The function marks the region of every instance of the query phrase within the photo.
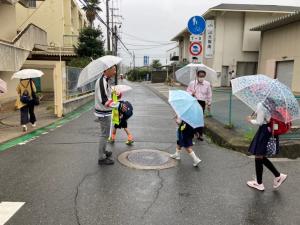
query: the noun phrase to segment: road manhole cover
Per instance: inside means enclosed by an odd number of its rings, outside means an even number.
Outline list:
[[[177,165],[177,161],[170,158],[170,154],[169,153],[157,150],[147,149],[140,149],[138,150],[134,150],[125,152],[119,155],[118,160],[123,164],[128,167],[138,169],[153,170],[157,170],[164,169],[176,166]]]

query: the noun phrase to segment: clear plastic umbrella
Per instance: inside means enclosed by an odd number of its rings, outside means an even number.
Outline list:
[[[0,95],[6,93],[7,91],[7,86],[6,82],[1,79],[0,80]]]
[[[42,76],[45,74],[42,71],[34,69],[24,69],[19,71],[15,73],[14,73],[11,79],[24,79],[37,78]]]
[[[206,74],[205,80],[209,81],[212,85],[217,79],[217,75],[216,71],[209,67],[203,64],[197,64],[191,63],[187,65],[180,69],[175,72],[176,78],[177,81],[183,84],[188,85],[190,82],[191,81],[196,79],[196,75],[197,71],[202,70],[203,70],[207,73]]]
[[[103,72],[111,67],[120,63],[122,59],[120,57],[109,55],[107,55],[94,60],[85,67],[81,72],[78,79],[77,87],[81,87],[94,81],[98,79],[99,75],[103,73]]]
[[[260,75],[252,75],[240,77],[236,78],[231,81],[232,87],[232,93],[251,108],[255,112],[258,104],[258,103],[262,103],[265,109],[267,116],[271,116],[276,119],[286,123],[300,118],[300,107],[298,102],[291,90],[285,85],[276,79],[273,79],[265,75],[258,74]]]
[[[114,90],[121,93],[127,92],[133,90],[131,89],[133,88],[128,85],[114,85],[116,86],[112,86],[112,90]]]
[[[185,91],[179,90],[170,90],[169,93],[169,100],[168,100],[170,104],[178,116],[184,121],[194,128],[201,127],[205,126],[204,125],[203,111],[198,102],[196,98],[192,97],[190,94]]]

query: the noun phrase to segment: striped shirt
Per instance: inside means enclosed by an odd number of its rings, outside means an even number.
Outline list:
[[[96,81],[95,86],[95,116],[100,117],[110,116],[112,113],[112,108],[110,107],[113,102],[111,98],[111,85],[108,78],[103,75]]]

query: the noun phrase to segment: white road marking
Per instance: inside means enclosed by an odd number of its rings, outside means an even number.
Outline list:
[[[0,205],[0,225],[4,225],[21,207],[26,203],[24,202],[1,202]]]

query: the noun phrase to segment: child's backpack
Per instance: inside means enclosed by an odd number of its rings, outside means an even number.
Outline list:
[[[118,107],[119,113],[121,113],[122,114],[124,119],[126,120],[130,118],[133,114],[133,108],[130,102],[126,101],[120,101],[119,108]]]
[[[276,136],[277,135],[281,135],[287,133],[291,128],[292,124],[293,123],[289,122],[286,123],[273,117],[271,117],[270,122],[271,129],[273,130],[273,134]],[[288,112],[285,108],[280,108],[276,110],[282,117],[289,121],[290,120],[290,116]]]
[[[20,97],[20,101],[24,104],[29,104],[31,100],[30,95],[29,97],[29,92],[26,90],[25,89]]]

